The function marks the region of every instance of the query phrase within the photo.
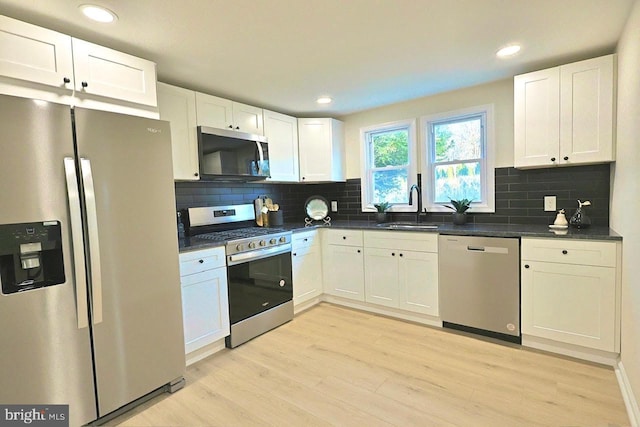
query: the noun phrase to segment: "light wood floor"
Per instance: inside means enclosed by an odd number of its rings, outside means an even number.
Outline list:
[[[292,321],[233,350],[224,350],[188,368],[186,388],[172,395],[162,395],[108,424],[126,426],[367,426],[625,426],[630,425],[613,369],[511,346],[492,343],[450,332],[322,303],[300,314]]]

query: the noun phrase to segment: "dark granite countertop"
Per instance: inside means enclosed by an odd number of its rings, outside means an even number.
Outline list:
[[[449,223],[428,223],[439,226],[435,229],[394,229],[386,228],[385,224],[380,224],[364,221],[335,221],[329,226],[320,224],[313,227],[320,228],[353,229],[372,230],[382,230],[436,233],[451,235],[461,235],[495,237],[528,237],[561,238],[597,240],[623,240],[621,236],[608,227],[594,226],[583,229],[569,228],[565,230],[551,230],[547,225],[521,224],[468,224],[460,226]],[[289,229],[294,232],[310,229],[300,222],[296,224],[285,224],[285,228]]]
[[[361,221],[335,221],[330,225],[319,224],[308,227],[303,223],[286,223],[280,227],[295,233],[316,228],[352,229],[371,230],[382,230],[404,232],[415,232],[436,233],[450,235],[460,235],[494,237],[529,237],[560,238],[621,241],[622,237],[609,227],[594,226],[583,229],[577,229],[570,227],[566,230],[552,230],[545,225],[509,224],[470,224],[459,226],[448,223],[429,223],[439,226],[435,229],[391,229],[373,222]],[[224,244],[194,237],[179,238],[179,251],[184,252],[221,246]]]

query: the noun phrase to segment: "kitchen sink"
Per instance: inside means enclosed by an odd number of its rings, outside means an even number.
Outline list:
[[[390,223],[382,223],[377,225],[377,227],[391,229],[397,229],[416,230],[437,229],[439,225],[435,224],[424,223],[408,222],[394,222]]]

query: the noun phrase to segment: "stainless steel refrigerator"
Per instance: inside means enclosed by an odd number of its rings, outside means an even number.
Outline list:
[[[161,121],[65,106],[37,100],[0,96],[0,278],[2,289],[0,300],[0,404],[70,404],[70,426],[78,426],[103,416],[154,390],[170,384],[180,384],[185,368],[175,211],[169,124]]]

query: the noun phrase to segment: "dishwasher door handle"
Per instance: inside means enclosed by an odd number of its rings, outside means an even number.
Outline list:
[[[504,247],[486,246],[475,246],[469,245],[466,247],[467,251],[480,252],[486,253],[489,254],[508,254],[509,252],[508,248]]]

